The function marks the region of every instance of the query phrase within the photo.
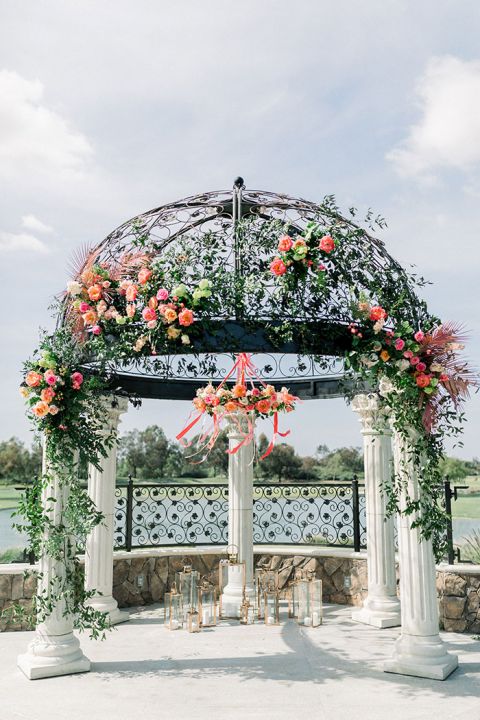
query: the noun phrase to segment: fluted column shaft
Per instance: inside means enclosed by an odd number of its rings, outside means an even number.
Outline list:
[[[129,619],[128,611],[119,611],[117,601],[112,597],[113,579],[113,546],[115,499],[117,443],[110,448],[106,457],[100,460],[100,470],[90,463],[88,467],[88,492],[98,511],[102,513],[104,517],[103,521],[93,529],[87,538],[85,558],[85,581],[87,590],[95,590],[96,594],[89,600],[89,604],[101,612],[108,613],[112,625]],[[111,398],[105,404],[105,416],[106,420],[104,430],[105,436],[118,432],[118,426],[121,414],[127,410],[127,401],[123,398]]]
[[[386,663],[385,671],[443,680],[458,666],[458,659],[456,655],[449,654],[439,635],[439,620],[435,581],[435,564],[431,541],[422,537],[420,528],[412,528],[412,524],[418,517],[418,512],[407,515],[401,514],[398,520],[400,574],[400,587],[402,632],[396,643],[392,659]],[[412,459],[412,448],[399,433],[395,433],[394,452],[395,472],[401,484],[400,511],[406,508],[406,499],[419,500],[420,492],[417,474]]]
[[[395,549],[394,542],[394,519],[387,515],[386,507],[387,503],[385,488],[390,482],[393,469],[391,434],[384,415],[382,415],[380,402],[377,396],[373,394],[355,396],[352,405],[354,411],[359,415],[362,429],[364,452],[367,546],[368,594],[361,608],[355,609],[352,613],[353,620],[382,628],[400,625],[400,605],[396,592]]]
[[[238,552],[238,557],[241,562],[245,562],[245,593],[252,598],[254,594],[253,579],[253,475],[254,443],[250,443],[241,447],[233,454],[229,454],[229,467],[228,471],[229,491],[228,544]],[[237,617],[240,611],[240,607],[243,597],[243,583],[238,573],[231,572],[229,576],[227,585],[224,589],[222,600],[222,613],[229,617]],[[239,415],[236,422],[231,423],[228,431],[229,449],[233,450],[243,441],[242,427],[246,431],[244,418]]]
[[[36,679],[88,671],[91,663],[82,653],[78,639],[73,634],[73,616],[65,613],[66,601],[60,596],[55,603],[53,610],[44,621],[37,626],[35,636],[26,653],[18,657],[18,665],[29,679]],[[62,482],[58,476],[52,472],[47,459],[47,439],[44,437],[43,448],[42,475],[48,476],[48,482],[42,492],[42,505],[53,525],[58,526],[62,521],[62,513],[68,501],[69,491],[68,482]],[[39,560],[39,573],[37,594],[45,598],[61,593],[61,587],[66,571],[64,563],[49,556],[43,555]],[[48,540],[53,531],[47,526],[44,532],[44,539]],[[72,542],[71,538],[65,537],[64,543]]]

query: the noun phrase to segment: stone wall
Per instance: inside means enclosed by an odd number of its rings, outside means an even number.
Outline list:
[[[204,577],[214,584],[218,584],[218,564],[222,555],[213,553],[181,555],[177,553],[172,555],[156,554],[149,556],[146,552],[141,556],[123,553],[114,560],[113,583],[113,594],[120,607],[137,606],[161,601],[175,580],[175,573],[181,569],[187,561]],[[296,571],[302,569],[313,573],[323,581],[323,598],[326,603],[361,605],[367,593],[367,577],[366,558],[353,554],[326,555],[324,550],[318,554],[301,555],[255,554],[255,567],[259,567],[278,570],[280,589],[284,589],[295,576]],[[477,568],[462,566],[440,566],[437,570],[437,593],[439,598],[440,626],[447,631],[480,633],[480,572]],[[18,566],[0,566],[0,610],[17,600],[23,605],[28,605],[35,590],[35,580],[31,577],[25,578]],[[27,629],[24,627],[12,627],[0,621],[0,630]]]

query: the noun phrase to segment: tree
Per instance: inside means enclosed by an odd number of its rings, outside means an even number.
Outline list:
[[[281,444],[275,445],[271,453],[258,464],[258,471],[261,476],[268,479],[277,478],[279,481],[283,479],[293,479],[297,477],[302,466],[302,460],[295,452],[294,448],[290,445],[282,442]],[[259,438],[258,443],[258,450],[260,458],[264,454],[268,446],[268,441],[266,436],[262,433]]]
[[[446,457],[440,462],[440,471],[445,480],[447,477],[451,480],[456,480],[463,479],[471,474],[468,462],[457,458],[450,457]]]
[[[6,482],[29,482],[41,471],[41,449],[38,443],[34,444],[30,450],[18,438],[12,437],[9,440],[0,442],[0,479]]]
[[[363,456],[359,448],[349,447],[343,447],[330,451],[321,458],[318,463],[318,471],[321,478],[328,479],[332,478],[341,479],[352,479],[354,475],[363,474],[364,469],[363,460]]]
[[[178,446],[168,441],[163,430],[158,425],[152,425],[141,431],[135,430],[126,433],[120,440],[118,453],[119,461],[119,469],[126,474],[133,474],[136,478],[149,479],[161,478],[169,475],[173,470],[176,474],[179,467],[179,456]]]

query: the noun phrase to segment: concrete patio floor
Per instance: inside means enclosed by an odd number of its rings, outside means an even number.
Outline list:
[[[163,612],[158,605],[139,609],[132,614],[130,622],[120,625],[101,643],[82,638],[82,647],[92,662],[92,671],[87,674],[30,681],[16,668],[16,656],[24,651],[33,633],[3,633],[0,637],[0,720],[136,720],[144,718],[213,719],[238,720],[242,719],[293,720],[310,717],[316,720],[428,720],[480,720],[480,643],[470,636],[449,633],[442,635],[450,650],[459,654],[460,668],[444,682],[387,674],[381,670],[383,660],[389,657],[398,629],[379,630],[354,623],[350,620],[351,608],[332,605],[325,607],[325,624],[317,629],[301,629],[292,620],[274,628],[261,625],[242,627],[235,623],[225,623],[194,636],[182,631],[170,632],[163,627]]]

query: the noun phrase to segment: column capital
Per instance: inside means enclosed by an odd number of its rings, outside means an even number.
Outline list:
[[[391,435],[391,430],[388,424],[388,415],[386,414],[380,399],[376,394],[371,393],[369,394],[359,394],[355,396],[352,401],[352,408],[359,416],[363,434]]]
[[[111,394],[110,395],[106,395],[101,398],[100,403],[105,414],[105,421],[104,431],[107,435],[111,432],[117,430],[120,418],[121,415],[127,411],[128,407],[128,398]]]

